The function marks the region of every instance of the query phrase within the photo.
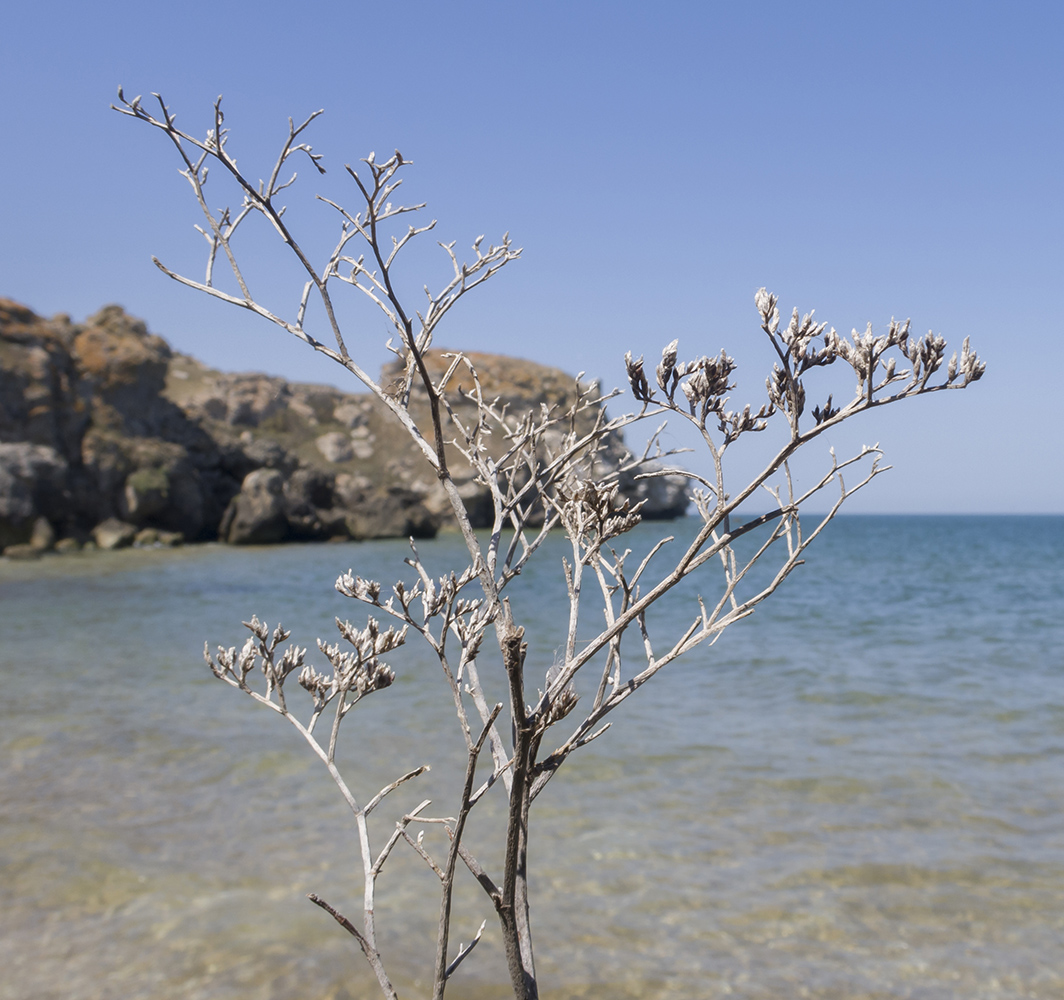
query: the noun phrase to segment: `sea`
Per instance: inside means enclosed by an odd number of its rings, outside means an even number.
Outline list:
[[[529,870],[537,969],[544,998],[679,1000],[810,997],[837,1000],[1064,998],[1064,516],[839,516],[807,550],[806,560],[756,612],[668,667],[612,714],[612,729],[572,756],[533,805]],[[378,581],[413,580],[405,541],[95,552],[0,564],[0,995],[1,1000],[359,1000],[380,995],[356,942],[306,896],[315,892],[360,924],[361,866],[353,818],[320,762],[286,720],[210,676],[202,647],[241,646],[250,616],[286,626],[320,666],[315,638],[337,642],[336,617],[364,625],[366,609],[333,590],[337,575],[349,569]],[[417,635],[389,658],[397,680],[356,707],[340,732],[339,766],[363,802],[401,773],[427,763],[433,770],[395,790],[371,816],[370,837],[379,851],[403,815],[428,797],[427,816],[455,813],[465,759],[451,695],[437,661]],[[377,889],[378,945],[403,1000],[429,996],[440,880],[403,841],[385,864]],[[568,619],[562,559],[571,553],[562,536],[551,536],[512,588],[513,613],[526,627],[530,687],[560,655]],[[459,870],[451,952],[488,920],[481,941],[449,981],[448,997],[488,1000],[509,995],[500,937],[490,902],[466,870]],[[720,588],[716,563],[657,606],[647,628],[659,652]],[[465,842],[491,875],[501,864],[501,783],[474,810]],[[663,570],[697,522],[641,524],[625,538],[630,566],[663,535],[674,536],[650,565]],[[462,565],[462,540],[446,534],[417,546],[434,574]],[[502,669],[488,649],[479,662],[489,701],[504,698]],[[588,584],[579,640],[602,628],[602,610]],[[439,825],[426,825],[423,848],[438,859],[446,850]],[[562,734],[592,697],[598,673],[583,680],[576,713],[558,726]],[[638,670],[641,642],[625,647],[625,672]],[[768,579],[771,550],[748,585]]]

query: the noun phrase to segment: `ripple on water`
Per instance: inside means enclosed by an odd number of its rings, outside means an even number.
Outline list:
[[[1064,519],[870,518],[842,518],[779,594],[712,647],[676,664],[547,787],[534,811],[531,868],[538,956],[545,998],[691,1000],[704,997],[943,998],[1064,997],[1064,659]],[[355,608],[330,589],[342,569],[387,580],[405,552],[399,543],[107,553],[0,566],[5,697],[0,704],[0,999],[107,1000],[147,997],[353,1000],[374,995],[374,984],[349,940],[304,895],[313,891],[356,913],[359,888],[353,830],[328,780],[285,724],[210,679],[202,663],[202,642],[238,644],[248,615],[291,624],[302,646],[335,632],[333,616],[354,617]],[[343,757],[360,795],[459,744],[436,666],[412,644],[395,657],[399,682],[357,710]],[[425,995],[435,923],[431,874],[408,852],[395,855],[378,897],[381,942],[403,996]],[[542,564],[518,580],[514,606],[529,608],[530,664],[542,670],[563,640],[564,596],[552,576],[564,549],[551,538]],[[482,944],[452,987],[469,1000],[498,1000],[506,977],[498,935],[489,920]],[[430,795],[445,809],[457,769],[443,762],[397,795],[375,836],[386,836],[394,816]],[[458,890],[454,937],[467,941],[490,909],[469,879]],[[492,865],[503,810],[489,797],[467,842]],[[441,568],[454,558],[455,538],[420,546]],[[658,633],[684,624],[686,604],[651,620]],[[633,549],[649,546],[653,525],[633,533]],[[442,833],[430,829],[425,844],[442,853]]]

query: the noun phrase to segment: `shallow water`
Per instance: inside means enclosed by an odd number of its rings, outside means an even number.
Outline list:
[[[794,576],[751,618],[673,666],[615,716],[615,729],[573,757],[534,806],[531,871],[537,956],[544,996],[608,998],[811,997],[836,998],[1064,998],[1064,517],[840,517]],[[210,677],[202,661],[203,640],[240,645],[243,618],[283,619],[304,646],[335,632],[332,616],[356,618],[359,608],[332,591],[335,575],[353,565],[363,575],[393,580],[407,551],[402,543],[111,552],[0,566],[0,867],[0,998],[355,998],[375,995],[358,948],[305,894],[314,891],[356,916],[361,892],[353,827],[327,776],[286,723]],[[345,725],[344,766],[364,799],[400,772],[430,761],[434,770],[401,790],[377,813],[376,843],[384,842],[394,818],[428,796],[440,814],[452,812],[462,745],[438,667],[412,642],[392,658],[398,682],[366,702]],[[433,877],[411,851],[396,851],[377,890],[380,944],[404,997],[424,996],[436,919]],[[563,639],[562,539],[554,539],[513,597],[531,635],[530,668],[544,670]],[[487,901],[465,878],[452,936],[466,941],[487,916],[484,940],[453,980],[449,996],[505,997],[505,965]],[[467,842],[493,868],[500,809],[489,797]],[[460,551],[457,537],[422,544],[425,559],[442,570]],[[694,590],[650,622],[656,632],[682,627]],[[629,544],[646,548],[662,527],[646,525]],[[481,675],[502,693],[495,667],[485,660]]]

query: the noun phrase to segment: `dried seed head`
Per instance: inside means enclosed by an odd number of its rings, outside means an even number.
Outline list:
[[[763,327],[771,334],[775,334],[779,323],[779,311],[777,307],[778,297],[767,292],[763,286],[755,294],[755,304],[761,316]]]
[[[653,393],[650,389],[644,370],[644,363],[641,355],[638,360],[633,360],[631,352],[626,352],[625,361],[627,375],[633,395],[639,402],[648,403],[653,399]]]
[[[260,621],[257,616],[253,616],[249,622],[242,622],[243,625],[251,631],[256,638],[265,643],[269,632],[269,627]]]
[[[722,350],[719,356],[712,358],[704,356],[683,366],[686,379],[681,385],[692,415],[704,420],[709,413],[722,411],[726,398],[726,393],[734,387],[730,382],[730,377],[735,368],[734,360]]]
[[[338,578],[335,584],[335,589],[345,596],[372,604],[378,604],[381,586],[378,582],[361,578],[350,570]]]
[[[562,522],[570,536],[586,540],[587,544],[598,545],[630,530],[641,521],[640,509],[646,501],[641,501],[633,505],[629,499],[621,497],[619,487],[615,484],[597,483],[591,480],[570,482],[558,490]]]
[[[830,393],[823,408],[818,405],[813,407],[812,415],[816,424],[818,425],[832,418],[840,412],[839,409],[832,406],[832,397]]]
[[[656,367],[656,379],[659,386],[671,400],[675,391],[676,386],[679,376],[684,372],[676,370],[678,340],[674,340],[663,350],[661,363]]]

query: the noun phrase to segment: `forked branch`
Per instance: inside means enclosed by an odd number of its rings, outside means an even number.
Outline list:
[[[777,298],[760,288],[754,304],[775,359],[761,400],[732,406],[738,366],[725,350],[680,361],[678,341],[668,343],[652,372],[629,352],[624,361],[636,411],[609,417],[604,404],[616,397],[576,378],[569,404],[519,414],[487,395],[475,365],[459,352],[433,375],[428,356],[439,324],[463,297],[521,255],[506,233],[497,245],[474,239],[472,260],[460,260],[453,242],[440,244],[449,261],[450,277],[416,309],[402,300],[396,270],[408,245],[436,227],[405,219],[425,206],[397,200],[408,160],[398,151],[380,163],[372,152],[344,175],[356,188],[358,209],[319,195],[339,216],[339,233],[319,270],[297,240],[278,196],[297,180],[288,161],[305,157],[323,175],[322,159],[304,139],[320,111],[289,127],[276,159],[257,183],[236,167],[219,98],[204,139],[181,130],[161,97],[154,112],[119,92],[119,111],[162,132],[174,146],[200,211],[208,258],[200,281],[155,262],[168,277],[279,325],[352,373],[401,424],[443,487],[469,556],[441,577],[430,574],[412,542],[406,578],[388,587],[350,571],[336,580],[336,590],[393,624],[384,629],[372,615],[362,628],[337,619],[340,642],[316,644],[328,667],[313,667],[285,629],[250,618],[246,643],[204,654],[213,675],[288,720],[323,763],[352,812],[363,862],[362,929],[315,894],[310,897],[356,939],[387,998],[397,998],[376,943],[375,886],[396,846],[408,845],[439,879],[441,892],[433,975],[433,1000],[442,1000],[448,982],[482,939],[483,927],[451,957],[449,944],[455,881],[463,866],[482,888],[498,916],[514,997],[537,999],[527,872],[531,804],[570,756],[609,729],[608,716],[679,657],[715,642],[725,628],[747,617],[782,585],[849,498],[882,472],[878,447],[837,459],[803,488],[791,469],[795,456],[824,432],[866,410],[979,381],[986,368],[967,343],[947,361],[942,337],[912,338],[908,321],[844,338],[808,313],[781,326]],[[429,799],[392,821],[382,848],[374,854],[369,822],[389,796],[428,770],[427,764],[394,778],[362,804],[335,761],[342,724],[369,696],[393,687],[394,671],[386,662],[412,636],[420,636],[438,660],[465,751],[464,779],[452,815],[426,816]],[[549,665],[528,666],[524,608],[512,605],[506,590],[557,529],[567,536],[561,571],[568,603],[557,659]],[[638,562],[622,543],[642,520],[644,507],[621,490],[622,476],[650,483],[661,476],[683,476],[696,485],[694,533],[681,545],[678,532],[658,540]],[[330,295],[334,281],[353,288],[389,323],[402,366],[396,385],[384,389],[351,356]],[[262,217],[299,264],[301,292],[289,318],[260,302],[235,245],[254,217]],[[488,794],[502,795],[507,816],[501,877],[493,878],[463,843],[477,804]],[[653,464],[674,454],[661,448],[662,416],[687,421],[695,428],[712,466],[705,474]],[[491,528],[479,536],[448,464],[458,454],[490,498]],[[730,450],[771,434],[781,430],[758,474],[737,485],[729,481]],[[694,577],[700,592],[682,626],[669,635],[653,615],[654,606]],[[569,736],[555,738],[551,730],[578,710],[578,673],[594,662],[593,695]],[[213,166],[235,187],[236,206],[213,210],[204,189]],[[855,393],[844,403],[811,382],[833,369],[851,372]],[[655,421],[646,448],[633,454],[619,447],[622,432],[647,419]],[[803,526],[803,512],[834,490],[828,510]],[[285,686],[293,674],[308,699],[298,711]],[[446,859],[425,834],[440,828],[447,836]],[[483,747],[490,748],[490,773],[476,780]],[[218,286],[217,261],[228,264],[227,290]],[[770,575],[758,581],[754,568],[772,562]]]

